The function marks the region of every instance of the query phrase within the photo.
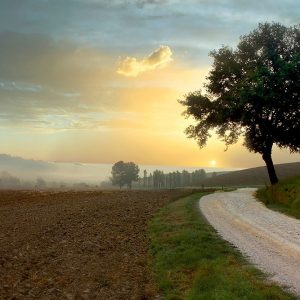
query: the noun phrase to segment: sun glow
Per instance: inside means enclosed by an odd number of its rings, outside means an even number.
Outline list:
[[[211,166],[214,167],[216,166],[217,162],[215,160],[211,160],[210,163]]]

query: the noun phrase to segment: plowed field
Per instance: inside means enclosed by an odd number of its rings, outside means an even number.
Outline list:
[[[187,194],[187,191],[91,191],[87,192],[19,191],[0,191],[0,299],[134,299],[160,299],[147,267],[149,242],[146,231],[149,220],[158,209],[174,199]]]

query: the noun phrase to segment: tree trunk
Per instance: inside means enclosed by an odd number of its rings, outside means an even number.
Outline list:
[[[274,184],[278,183],[278,178],[276,174],[276,173],[272,159],[271,154],[271,150],[270,152],[264,153],[262,156],[262,157],[266,164],[271,185],[276,185]]]

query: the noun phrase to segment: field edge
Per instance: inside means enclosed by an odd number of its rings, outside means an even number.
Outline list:
[[[166,300],[185,299],[191,300],[202,299],[246,299],[297,299],[293,295],[265,279],[265,275],[248,263],[232,245],[222,239],[213,228],[209,225],[199,209],[199,199],[208,193],[196,193],[187,197],[182,198],[163,207],[151,220],[148,230],[151,242],[150,255],[150,268],[161,293]]]
[[[267,208],[283,213],[293,218],[300,219],[300,175],[295,177],[291,177],[280,181],[274,186],[267,186],[263,188],[258,189],[255,196],[260,201],[265,204]]]

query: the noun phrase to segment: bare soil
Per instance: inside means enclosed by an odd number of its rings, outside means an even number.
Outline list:
[[[186,195],[189,191],[92,191],[84,192],[24,191],[0,191],[0,299],[160,299],[148,267],[148,260],[149,240],[147,234],[147,228],[149,220],[158,209],[178,197]]]

